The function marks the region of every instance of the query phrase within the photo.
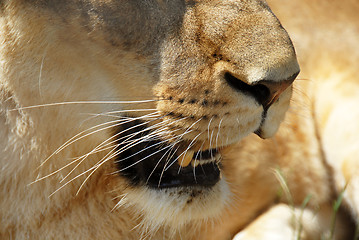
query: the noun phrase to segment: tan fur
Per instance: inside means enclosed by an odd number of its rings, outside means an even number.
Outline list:
[[[309,214],[313,215],[310,221],[303,220],[304,229],[301,235],[301,239],[318,239],[322,237],[328,238],[329,232],[332,228],[328,220],[333,219],[333,203],[343,191],[344,199],[342,204],[344,211],[338,213],[335,239],[353,239],[352,235],[351,215],[358,225],[358,144],[358,108],[354,106],[358,101],[359,91],[358,78],[356,72],[358,67],[359,53],[357,49],[359,25],[357,12],[359,6],[356,1],[293,1],[272,0],[268,2],[291,35],[298,54],[301,72],[294,86],[294,97],[292,101],[292,106],[280,131],[274,138],[274,143],[267,143],[266,148],[272,148],[279,152],[283,161],[279,164],[289,176],[288,183],[294,200],[298,201],[298,207],[306,194],[312,194],[319,202],[310,200],[321,207],[314,207],[311,213],[305,210],[304,215]],[[285,210],[281,205],[277,205],[252,223],[249,228],[238,235],[237,239],[293,239],[298,233],[298,223],[293,223],[293,218],[284,221],[287,212],[299,215],[300,208],[293,210],[289,209]],[[231,231],[235,232],[240,229],[237,224],[237,229]],[[349,235],[341,236],[346,231]],[[285,226],[290,226],[288,232]],[[244,143],[243,148],[248,147]],[[346,212],[352,213],[347,216]],[[322,180],[317,178],[321,176]]]
[[[262,119],[263,107],[247,94],[233,89],[224,79],[224,74],[228,72],[245,83],[252,84],[264,79],[279,82],[287,79],[299,70],[291,39],[263,0],[144,1],[86,0],[61,1],[53,0],[0,0],[0,167],[0,216],[0,239],[230,239],[240,232],[235,239],[288,239],[298,234],[298,226],[302,226],[301,239],[317,239],[331,232],[332,203],[344,188],[344,206],[355,220],[359,217],[358,172],[358,113],[356,105],[359,96],[356,75],[359,53],[356,49],[358,37],[358,4],[353,1],[346,3],[319,1],[289,1],[273,0],[269,2],[293,37],[303,71],[293,88],[289,87],[269,109],[266,118]],[[148,124],[159,131],[158,136],[169,142],[175,142],[175,137],[184,134],[179,150],[195,151],[218,147],[222,155],[222,178],[214,187],[207,189],[189,187],[158,190],[135,186],[118,173],[112,155],[113,143],[106,149],[102,144],[111,143],[113,135],[112,121],[126,115],[146,119],[145,114],[156,114],[156,120]],[[352,232],[349,216],[340,209],[334,234],[335,239],[346,239]],[[67,141],[76,135],[78,140],[57,151]],[[274,137],[265,141],[252,133],[259,128],[263,138]],[[277,131],[291,100],[291,106],[281,128]],[[304,211],[300,207],[311,196]],[[104,129],[89,135],[99,127]]]

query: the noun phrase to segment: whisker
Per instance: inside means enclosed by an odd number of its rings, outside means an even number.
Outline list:
[[[87,121],[88,121],[97,117],[103,116],[107,117],[120,118],[127,118],[125,117],[127,116],[115,115],[116,114],[128,113],[135,112],[144,112],[155,111],[158,109],[131,109],[127,110],[122,110],[110,111],[96,114],[92,113],[87,114],[91,116],[91,117],[83,121],[82,124]],[[130,117],[126,117],[128,118],[130,118]]]
[[[119,149],[114,153],[112,157],[118,156],[119,155],[123,152],[147,140],[149,137],[153,137],[151,135],[149,136],[145,136],[139,139],[136,139],[130,142],[125,146],[120,149]],[[115,162],[120,162],[126,160],[124,159],[120,159]],[[150,133],[153,135],[157,134],[156,132],[152,132],[154,133]],[[137,154],[138,153],[134,154],[133,155],[133,156]],[[150,146],[153,147],[153,145]],[[162,143],[161,141],[160,143]]]
[[[178,139],[180,139],[185,135],[189,133],[194,131],[195,130],[190,130],[189,132],[189,128],[190,129],[196,124],[203,119],[201,118],[199,119],[192,124],[192,125],[188,127],[184,133],[178,136]],[[168,167],[171,167],[175,161],[173,161],[170,165],[166,167],[164,171],[166,171],[170,168]],[[182,156],[184,152],[178,156],[175,160],[177,161],[179,158],[180,157]]]
[[[112,141],[108,142],[111,139],[115,138],[119,135],[123,133],[128,130],[130,130],[130,128],[129,128],[122,131],[112,136],[97,146],[96,147],[95,149],[98,149],[102,144],[104,148],[105,147],[111,145],[111,149],[112,148],[114,143],[118,142],[118,139],[116,139]],[[127,139],[136,135],[144,131],[143,129],[142,131],[131,134],[124,137],[123,138],[127,137]],[[89,153],[82,156],[86,156],[93,153],[92,152],[92,151]],[[149,122],[145,122],[140,125],[146,124]],[[131,127],[132,128],[138,127],[138,125]],[[125,143],[126,143],[126,141],[122,142]]]
[[[69,184],[78,178],[82,176],[93,169],[93,167],[91,167],[91,168],[83,172],[70,180],[61,186],[48,196],[50,198],[56,193]]]
[[[83,131],[77,134],[73,137],[68,140],[61,146],[56,150],[44,161],[40,164],[39,168],[43,166],[49,159],[70,145],[77,141],[95,133],[101,131],[121,125],[129,122],[132,121],[144,118],[147,118],[151,116],[160,116],[153,113],[136,118],[129,118],[124,120],[120,120],[112,121],[100,124],[89,129]],[[112,123],[116,123],[115,124],[102,128],[93,131],[86,134],[84,133],[88,132],[89,131]],[[123,133],[135,127],[137,127],[140,125],[136,125],[121,132],[117,134],[118,135]],[[117,135],[112,137],[103,142],[98,146],[95,149],[107,142],[111,139],[115,137]],[[88,154],[82,155],[85,157],[96,152],[92,151]],[[33,182],[37,182],[47,177],[45,176]],[[142,125],[149,123],[150,121],[139,124]],[[73,164],[75,162],[71,162],[73,163],[64,166],[67,167]],[[50,174],[49,173],[48,177],[54,174]],[[58,171],[53,172],[57,174]],[[109,144],[113,143],[114,142],[110,142]],[[138,131],[135,135],[139,133]],[[83,134],[84,134],[86,135],[80,136]],[[82,160],[79,164],[81,164]],[[77,159],[80,160],[81,158]],[[63,169],[62,167],[61,170]]]
[[[201,146],[197,152],[194,160],[194,163],[195,165],[198,158],[199,153],[202,152],[203,147],[205,142],[203,140],[203,142]],[[194,178],[197,183],[196,176],[196,167],[194,167],[193,170]]]
[[[50,197],[67,185],[82,176],[88,174],[85,179],[81,184],[76,194],[78,194],[91,176],[105,163],[110,159],[124,151],[142,142],[150,140],[152,138],[157,137],[160,139],[158,134],[162,133],[163,134],[168,127],[165,123],[170,120],[161,121],[161,122],[148,127],[140,131],[124,136],[120,145],[127,144],[118,149],[119,144],[115,144],[119,139],[112,140],[116,137],[132,129],[148,123],[155,120],[150,120],[133,126],[122,131],[102,142],[89,152],[77,158],[63,167],[46,176],[36,180],[39,181],[47,177],[51,176],[76,163],[76,166],[59,182],[62,182],[71,175],[78,166],[92,154],[111,149],[103,158],[90,168],[66,182],[50,195]],[[56,154],[57,154],[70,145],[92,134],[124,124],[127,122],[134,121],[145,117],[143,116],[136,118],[126,118],[118,120],[106,122],[90,128],[77,134],[62,145],[41,164],[41,166],[49,159]],[[174,150],[174,145],[180,142],[183,136],[193,131],[191,128],[201,120],[201,118],[187,128],[185,132],[179,135],[172,137],[166,141],[170,141],[174,139],[178,139],[175,143],[171,144],[156,151],[136,162],[119,170],[119,171],[123,171],[162,151],[166,151],[159,160],[150,175],[151,176],[161,161]],[[130,139],[143,132],[149,131],[153,129],[156,130],[138,139]],[[194,144],[196,140],[202,133],[199,133],[192,141],[187,148],[185,152]],[[146,148],[146,149],[153,148],[165,142],[165,141],[161,141]],[[157,113],[153,113],[146,115],[146,119],[151,116],[161,116]],[[129,158],[128,157],[119,161],[122,161]],[[175,121],[185,120],[184,118]],[[154,118],[157,120],[161,118]],[[174,131],[180,130],[179,128]],[[176,159],[184,154],[183,153]],[[144,151],[143,149],[139,153]]]
[[[159,164],[163,159],[166,155],[166,154],[170,153],[173,149],[175,145],[176,144],[171,144],[169,149],[167,150],[166,151],[162,156],[157,162],[155,166],[149,175],[149,176],[146,181],[146,185],[147,184],[152,175],[157,167],[158,167]],[[160,178],[161,180],[161,177]]]
[[[139,125],[143,125],[148,123],[149,122],[145,122],[138,125],[132,126],[132,127],[118,133],[108,139],[97,146],[95,149],[97,149],[102,146],[105,142],[107,144],[103,145],[105,146],[112,145],[115,143],[118,142],[118,139],[115,140],[110,142],[107,141],[109,140],[112,139],[125,132],[131,129],[132,128],[138,127]],[[127,141],[131,138],[141,133],[141,132],[148,131],[146,130],[151,128],[149,127],[141,131],[133,133],[134,134],[127,135],[124,137],[122,138],[126,138],[126,141],[124,141],[120,144],[127,143],[129,144],[124,147],[128,147],[127,146],[133,147],[133,143],[139,140],[143,140],[143,137],[139,139],[136,139],[132,141]],[[158,129],[153,133],[156,133],[156,131],[162,131],[162,129]],[[92,150],[90,153],[84,155],[87,155],[85,156],[92,154]],[[156,125],[152,126],[151,127],[156,127],[154,126]],[[111,147],[112,148],[114,146],[111,146]],[[146,137],[148,136],[143,136]],[[125,148],[124,150],[126,150]]]
[[[211,133],[211,137],[209,139],[209,146],[211,158],[213,158],[212,144],[212,140],[214,132],[214,128]],[[211,121],[213,118],[212,116]],[[209,129],[207,130],[209,131]],[[209,136],[209,132],[208,133]]]
[[[123,158],[119,160],[118,159],[118,163],[120,161],[124,161],[137,155],[138,154],[139,154],[144,151],[148,150],[148,149],[159,145],[164,143],[164,141],[160,142],[159,142],[150,146],[140,150],[141,151],[138,151],[135,153],[125,158]],[[176,137],[177,136],[166,139],[166,141],[171,141],[173,139],[178,138]]]
[[[157,100],[154,99],[150,100],[144,100],[124,101],[78,101],[60,102],[52,103],[42,104],[30,106],[23,107],[12,109],[9,110],[11,111],[15,111],[27,109],[31,109],[44,107],[61,106],[67,105],[82,104],[132,104],[145,103],[161,101],[162,100]]]
[[[162,177],[164,173],[170,166],[167,169],[168,164],[169,164],[171,159],[173,158],[180,147],[179,143],[182,141],[181,136],[178,136],[176,141],[172,144],[175,145],[177,145],[177,147],[175,151],[170,155],[168,155],[167,160],[166,158],[165,164],[161,173],[160,180],[161,180]],[[177,161],[178,157],[177,157],[174,162]],[[174,148],[173,146],[172,151]],[[159,182],[160,185],[160,181]]]
[[[112,139],[116,137],[116,135],[109,138],[98,145],[91,151],[88,153],[81,156],[77,158],[73,161],[61,168],[43,177],[36,179],[34,182],[30,183],[30,185],[37,182],[42,180],[55,174],[70,166],[78,161],[81,161],[60,181],[62,182],[63,181],[77,168],[89,155],[103,151],[113,148],[113,146],[109,147],[105,147],[112,144],[117,141],[112,141],[106,144],[105,143]],[[55,151],[49,158],[44,161],[46,161],[54,155],[58,153]],[[63,146],[63,148],[62,149],[58,149],[58,152],[64,148],[67,146]],[[109,127],[112,127],[118,125],[116,124],[113,125]],[[41,167],[44,163],[43,163],[39,166]],[[147,122],[143,123],[146,124],[146,123]]]
[[[161,114],[157,112],[154,112],[146,114],[141,116],[135,117],[131,117],[124,115],[105,115],[108,113],[106,112],[98,114],[86,114],[91,116],[81,122],[80,126],[82,126],[84,123],[96,118],[96,117],[100,117],[100,116],[109,118],[109,117],[118,119],[117,120],[118,121],[123,121],[125,125],[125,123],[130,122],[136,120],[144,119],[148,120],[155,119],[161,116]],[[116,120],[112,120],[115,121],[117,121]]]
[[[130,139],[133,137],[129,138],[129,136],[133,135],[134,136],[138,134],[139,133],[145,132],[162,125],[166,126],[162,128],[158,128],[161,130],[161,132],[163,132],[162,129],[167,128],[166,122],[171,121],[169,120],[165,120],[161,122],[154,125],[148,127],[142,130],[137,132],[130,135],[127,135],[123,137],[118,139],[119,140],[124,139],[122,138]],[[185,118],[178,120],[171,123],[174,123],[181,120],[186,119]],[[122,144],[126,142],[127,141],[123,141]],[[163,116],[161,118],[157,118],[160,119],[166,116]],[[140,126],[140,125],[136,125],[138,126],[133,126],[135,127]],[[181,129],[179,129],[174,130],[177,131]],[[144,138],[146,138],[146,136],[141,137]],[[156,130],[158,133],[158,129]],[[144,124],[140,124],[142,125]]]
[[[136,165],[146,159],[170,147],[172,146],[170,145],[167,146],[158,150],[154,152],[149,155],[148,155],[132,164],[126,167],[119,170],[118,172],[121,172]]]
[[[208,125],[207,129],[208,135],[208,139],[210,139],[210,134],[209,136],[210,132],[210,126],[213,119],[213,117],[212,117],[209,122]]]
[[[118,141],[126,138],[126,141],[123,141],[122,144],[124,143],[133,137],[139,134],[143,133],[152,129],[156,127],[161,125],[163,123],[160,123],[153,125],[141,130],[119,138],[116,140]],[[125,129],[120,132],[116,133],[113,137],[116,137],[123,134],[124,133],[128,131],[143,125],[145,125],[153,121],[153,120],[149,120],[151,121],[144,122],[133,126]],[[161,119],[159,118],[158,118],[154,120],[156,120]]]
[[[88,157],[89,156],[92,154],[98,153],[106,150],[111,149],[113,149],[113,147],[102,148],[102,149],[98,146],[100,145],[102,144],[100,144],[88,153],[85,154],[78,158],[79,163],[59,182],[61,183],[77,169],[77,167],[81,165],[81,163],[83,163]],[[113,150],[109,151],[111,152]]]
[[[47,45],[44,50],[44,52],[42,58],[39,72],[38,83],[38,88],[40,99],[43,100],[43,98],[41,88],[42,76],[44,64],[45,58],[47,54],[47,52],[49,45]]]
[[[101,131],[130,122],[139,119],[139,118],[135,118],[137,119],[125,120],[126,121],[120,120],[116,120],[100,124],[85,130],[79,133],[72,137],[68,140],[62,145],[57,149],[48,157],[42,162],[38,168],[38,169],[44,165],[47,161],[55,155],[56,155],[63,150],[74,143],[86,137]],[[88,131],[113,123],[117,123],[116,124],[108,126],[104,128],[98,129],[94,131],[88,133],[82,136],[80,136]],[[142,118],[145,116],[141,116],[143,117],[139,117]]]
[[[43,180],[61,171],[79,161],[83,158],[86,157],[87,154],[84,155],[79,157],[77,157],[72,161],[64,166],[56,170],[49,174],[42,177],[38,178],[34,181],[28,184],[31,185],[35,183]],[[65,176],[60,182],[60,183],[64,181],[78,166],[79,164],[75,166],[72,171]],[[113,147],[108,147],[96,151],[92,153],[90,154],[92,154],[107,150],[112,148]],[[83,161],[82,159],[81,163]]]
[[[115,148],[113,149],[102,158],[98,163],[93,166],[94,167],[95,167],[93,171],[87,176],[80,186],[76,193],[76,195],[78,195],[80,191],[85,184],[88,180],[98,168],[102,166],[105,162],[107,162],[109,158],[108,157],[110,154],[111,156],[111,151],[115,150]]]
[[[184,155],[187,153],[190,148],[194,145],[196,140],[202,133],[200,133],[194,138],[193,139],[190,144],[189,144],[187,148],[184,152]],[[180,164],[180,166],[178,171],[178,175],[179,174],[182,167]],[[183,160],[182,159],[181,163],[182,165]]]
[[[77,159],[75,159],[69,163],[62,167],[52,172],[51,173],[39,178],[38,178],[34,181],[28,184],[29,186],[33,184],[43,180],[51,176],[56,174],[57,173],[70,166],[80,160],[76,158]]]
[[[158,186],[160,186],[160,185],[164,172],[167,170],[165,169],[167,165],[176,153],[178,150],[180,146],[176,146],[178,147],[174,150],[172,154],[169,154],[165,162],[165,164],[162,171],[161,170],[161,174],[159,180]],[[175,145],[177,144],[182,140],[177,140],[174,144],[174,145],[171,149],[171,151],[173,150]]]
[[[121,142],[121,143],[117,145],[117,146],[121,145],[125,143],[127,143],[128,144],[124,146],[115,153],[119,154],[128,149],[134,146],[135,146],[140,143],[145,141],[150,138],[150,137],[155,135],[159,132],[162,132],[162,128],[157,129],[149,134],[146,135],[141,137],[141,138],[130,141],[128,141],[128,140],[142,132],[148,131],[149,128],[147,128],[145,129],[140,131],[123,137],[121,138],[126,138],[126,140]]]
[[[118,209],[124,205],[126,201],[127,194],[124,194],[120,196],[121,198],[112,209],[111,212],[113,212],[117,209]]]
[[[99,165],[100,167],[105,161],[102,160],[105,159],[108,154],[107,153],[105,157],[104,157],[93,166],[85,171],[79,174],[61,186],[59,188],[49,195],[49,199],[51,197],[57,192],[70,183],[82,176],[86,174],[94,169],[97,170]],[[78,190],[76,194],[78,194],[79,191]],[[79,187],[83,186],[84,182],[83,184]],[[87,177],[85,180],[88,179]]]
[[[130,135],[127,135],[118,139],[119,140],[123,139],[127,137],[127,139],[131,139],[133,137],[130,137],[131,135],[134,136],[138,134],[138,133],[142,133],[150,130],[159,126],[164,125],[166,126],[166,122],[171,121],[169,120],[163,120],[163,121],[148,127],[140,131],[137,131],[137,132]],[[140,126],[145,124],[139,124],[137,125],[132,127],[125,130],[119,133],[121,134],[130,129]],[[155,119],[156,120],[162,119],[163,118],[167,116],[168,115],[164,115],[159,118]],[[171,123],[174,123],[182,120],[187,118],[182,118],[184,119],[180,119],[173,122]],[[148,121],[146,124],[150,122],[152,122],[153,121]],[[124,142],[121,143],[125,143],[125,140]],[[118,135],[120,134],[115,134]]]
[[[220,129],[222,122],[224,119],[224,117],[222,117],[222,119],[220,121],[218,128],[216,139],[216,149],[218,146],[218,140],[220,133]]]

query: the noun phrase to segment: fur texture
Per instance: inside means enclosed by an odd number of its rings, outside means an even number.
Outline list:
[[[0,189],[2,197],[0,201],[0,239],[231,239],[289,239],[298,235],[303,239],[319,239],[322,235],[345,240],[352,234],[352,219],[358,219],[358,128],[355,120],[359,115],[355,107],[359,94],[355,73],[359,52],[355,51],[358,29],[355,2],[329,4],[324,1],[293,1],[283,4],[281,0],[271,0],[271,4],[294,37],[303,71],[293,87],[281,87],[280,94],[273,93],[274,101],[267,105],[256,94],[228,80],[228,75],[248,86],[281,84],[297,74],[299,69],[293,45],[286,32],[265,2],[261,0],[191,1],[136,0],[126,1],[104,0],[5,0],[0,2],[0,153]],[[116,158],[121,150],[114,129],[124,133],[130,129],[126,124],[135,121],[143,122],[151,133],[140,140],[160,139],[164,147],[169,149],[162,161],[179,151],[178,164],[190,153],[216,148],[221,154],[221,179],[213,187],[187,186],[160,189],[148,187],[144,182],[135,185],[122,173],[128,166],[119,170]],[[344,189],[343,208],[338,211],[336,225],[332,225],[333,203]],[[138,144],[129,134],[123,142],[131,146]],[[263,138],[274,137],[266,141],[253,134],[254,131]],[[279,129],[291,101],[291,108]],[[331,19],[335,12],[338,20]]]

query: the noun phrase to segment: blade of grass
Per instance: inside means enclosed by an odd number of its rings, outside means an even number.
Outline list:
[[[346,189],[342,190],[338,197],[334,202],[333,207],[333,214],[331,222],[331,227],[330,232],[329,239],[334,240],[335,223],[336,223],[337,218],[337,214],[342,203],[344,195],[345,190]]]
[[[303,215],[304,211],[307,206],[309,202],[312,197],[312,195],[308,194],[310,195],[307,195],[305,199],[303,201],[301,207],[301,212],[299,218],[300,223],[298,229],[297,239],[295,240],[300,240],[300,237],[303,230],[302,219],[303,219]]]
[[[355,235],[353,240],[359,240],[359,219],[357,219],[356,224],[356,228]]]

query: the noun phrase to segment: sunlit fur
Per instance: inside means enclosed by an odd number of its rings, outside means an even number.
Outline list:
[[[357,85],[354,68],[358,54],[354,50],[357,37],[356,14],[347,14],[359,7],[354,2],[343,9],[340,19],[349,30],[342,34],[334,34],[345,28],[340,25],[327,35],[313,37],[310,20],[323,13],[323,22],[319,21],[314,32],[327,28],[335,9],[322,2],[310,8],[311,1],[270,1],[293,34],[304,71],[293,87],[286,89],[263,117],[263,107],[251,96],[235,89],[226,83],[224,75],[227,71],[244,83],[253,84],[263,79],[280,82],[296,74],[299,70],[292,42],[265,2],[261,0],[212,0],[196,1],[130,0],[126,1],[108,0],[0,0],[0,209],[0,239],[229,239],[239,232],[237,239],[288,239],[299,234],[305,239],[318,239],[332,230],[331,218],[333,202],[346,185],[344,201],[354,219],[358,218],[356,142],[357,124],[347,119],[356,119]],[[183,187],[167,189],[150,189],[146,185],[134,186],[121,173],[127,168],[117,169],[115,159],[124,150],[153,139],[159,140],[167,150],[159,161],[168,161],[166,165],[177,164],[177,159],[169,161],[176,150],[186,152],[219,148],[222,155],[222,178],[213,188]],[[340,209],[334,234],[336,239],[346,239],[351,226],[348,215]],[[128,123],[144,124],[149,134],[138,138],[140,131],[126,135]],[[342,51],[328,51],[344,42],[349,46]],[[343,117],[348,121],[348,131],[339,131]],[[251,133],[259,129],[262,138],[275,137],[269,140],[263,140]],[[289,107],[289,101],[291,106],[283,124],[279,127]],[[352,110],[348,116],[341,104]],[[334,35],[338,37],[335,44],[330,43]],[[299,26],[297,21],[310,21]],[[340,84],[344,92],[336,92]],[[344,61],[349,54],[353,61]],[[293,224],[293,216],[300,220]],[[308,198],[304,211],[301,207]],[[353,144],[347,144],[347,135]],[[116,138],[125,133],[125,138]],[[139,161],[146,161],[146,155]]]

